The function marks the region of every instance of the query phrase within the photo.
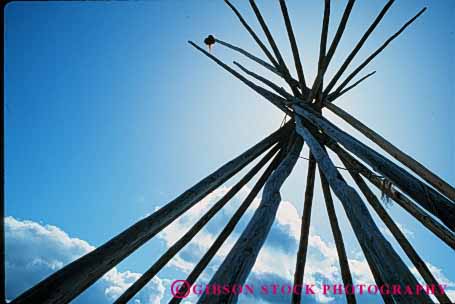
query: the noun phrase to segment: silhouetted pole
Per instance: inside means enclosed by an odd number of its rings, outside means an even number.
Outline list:
[[[301,225],[299,246],[297,254],[296,265],[294,276],[294,286],[301,286],[303,282],[306,261],[308,242],[310,225],[312,205],[313,200],[314,186],[316,166],[316,162],[310,152],[306,184],[306,187],[304,199],[304,205],[303,212],[301,220]],[[301,292],[293,293],[291,302],[300,304],[301,300]]]
[[[296,136],[295,140],[286,156],[266,182],[263,192],[261,202],[249,223],[219,268],[211,279],[210,284],[225,284],[229,285],[238,284],[244,284],[246,279],[252,268],[256,260],[258,254],[270,230],[281,200],[280,189],[282,185],[291,172],[299,157],[303,144],[302,138]],[[203,294],[197,303],[232,303],[236,302],[238,294],[232,294],[211,295]]]
[[[329,220],[336,247],[337,250],[341,273],[344,285],[347,286],[353,286],[352,276],[350,270],[341,230],[340,230],[335,209],[328,182],[322,173],[320,173],[321,186],[322,188],[327,210]],[[345,294],[348,304],[356,304],[355,294],[347,292]]]

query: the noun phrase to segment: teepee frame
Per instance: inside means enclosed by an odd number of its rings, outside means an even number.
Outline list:
[[[349,74],[339,85],[335,87],[356,55],[391,7],[394,0],[388,1],[328,83],[324,86],[324,77],[348,22],[356,0],[348,0],[332,42],[327,41],[330,18],[330,0],[325,0],[317,74],[311,88],[307,83],[285,0],[279,2],[292,52],[297,78],[292,76],[267,25],[255,1],[248,1],[270,45],[271,52],[231,2],[225,1],[268,59],[268,62],[237,46],[217,38],[215,42],[242,55],[281,77],[289,86],[291,92],[236,62],[239,72],[193,42],[188,42],[194,47],[278,108],[291,119],[279,129],[193,186],[178,197],[151,215],[141,220],[93,251],[64,267],[19,296],[11,303],[67,303],[76,297],[107,272],[184,213],[260,156],[266,154],[249,171],[133,284],[114,303],[128,303],[204,226],[226,204],[268,163],[266,168],[246,198],[186,280],[192,285],[216,254],[259,192],[263,189],[261,201],[249,223],[209,283],[244,284],[273,224],[281,199],[280,190],[299,158],[304,142],[309,146],[307,181],[305,190],[300,239],[293,284],[301,284],[304,278],[316,169],[319,170],[322,189],[339,260],[343,283],[348,286],[353,284],[347,256],[332,197],[331,189],[341,202],[377,284],[417,285],[417,280],[378,228],[358,191],[348,184],[332,161],[327,149],[333,151],[342,162],[360,191],[390,231],[428,285],[439,283],[365,181],[365,178],[414,217],[452,249],[455,249],[455,188],[351,115],[334,104],[337,99],[375,73],[370,73],[350,85],[351,81],[381,52],[427,9],[422,9]],[[409,172],[339,128],[321,114],[324,107],[342,119],[414,173]],[[434,303],[429,296],[424,293],[412,297],[393,294],[383,296],[384,303]],[[235,294],[202,295],[198,303],[232,303],[238,301]],[[451,303],[447,295],[437,292],[434,296],[442,303]],[[346,294],[347,303],[357,303],[354,294]],[[291,303],[301,303],[301,295],[293,294]],[[241,72],[270,88],[266,89],[244,76]],[[182,299],[174,298],[169,303],[179,303]],[[187,292],[183,286],[180,292]]]

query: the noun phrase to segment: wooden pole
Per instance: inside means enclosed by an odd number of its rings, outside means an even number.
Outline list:
[[[253,38],[258,45],[273,65],[275,68],[279,69],[279,64],[264,44],[245,20],[237,9],[227,0],[225,0],[225,2],[233,11],[238,18],[241,23]]]
[[[271,227],[281,200],[280,189],[282,185],[289,175],[298,159],[303,145],[302,139],[297,137],[283,160],[267,181],[264,187],[261,203],[244,231],[225,259],[220,267],[212,278],[209,284],[224,284],[231,285],[244,283],[254,264],[260,249],[264,243],[268,233]],[[214,303],[235,303],[238,295],[232,293],[224,295],[202,295],[198,302],[199,304]]]
[[[318,72],[323,70],[324,68],[326,58],[326,54],[328,31],[330,19],[330,0],[324,0],[324,7],[323,24],[321,32],[320,45],[318,63]],[[319,87],[319,90],[316,95],[315,103],[317,109],[320,109],[323,101],[322,91],[323,85],[323,78]],[[309,99],[308,102],[311,102],[311,99]]]
[[[326,55],[324,59],[324,64],[318,69],[318,73],[311,89],[310,93],[307,98],[307,103],[311,102],[318,92],[320,88],[326,71],[333,56],[340,41],[348,20],[354,4],[356,0],[349,0],[346,6],[341,20],[334,38]]]
[[[257,18],[258,22],[259,22],[274,53],[276,58],[278,59],[279,69],[282,71],[284,78],[291,88],[295,96],[301,95],[296,86],[292,84],[291,79],[290,73],[282,56],[266,23],[260,12],[260,11],[256,4],[254,0],[249,0],[250,4]]]
[[[271,81],[264,77],[246,68],[238,62],[234,61],[233,63],[240,68],[243,72],[265,84],[279,94],[284,98],[289,101],[294,101],[303,102],[303,100],[297,97],[293,96],[284,89],[284,88],[277,85]],[[376,73],[376,71],[373,71],[360,79],[353,84],[348,87],[344,89],[340,92],[335,94],[335,93],[330,94],[326,97],[329,102],[320,103],[324,106],[330,105],[330,103],[352,89],[365,80]],[[305,91],[304,95],[307,95],[309,92]],[[317,99],[322,101],[322,96]],[[282,74],[276,74],[280,76]]]
[[[365,67],[380,53],[386,48],[388,44],[394,40],[397,37],[411,24],[422,14],[423,14],[426,9],[426,7],[421,10],[412,18],[407,22],[394,34],[389,38],[372,54],[353,71],[342,83],[334,92],[339,93],[349,82],[351,80]]]
[[[356,154],[378,171],[385,175],[404,191],[418,202],[424,208],[439,218],[452,230],[454,229],[455,217],[455,209],[454,204],[438,193],[390,161],[341,130],[317,114],[311,109],[304,105],[298,98],[293,98],[300,104],[293,109],[297,109],[297,113],[308,119],[313,124],[320,128],[324,129],[328,135],[335,138],[351,151],[354,150]],[[261,88],[264,91],[263,96],[281,109],[287,114],[292,116],[290,110],[282,106],[287,101],[265,89]],[[213,56],[205,52],[208,57]],[[229,67],[225,68],[229,70]]]
[[[220,44],[241,54],[254,61],[267,69],[272,72],[282,77],[282,75],[276,68],[265,61],[255,56],[241,48],[233,45],[227,42],[221,40],[215,37],[215,41]]]
[[[320,128],[324,129],[329,136],[333,136],[351,151],[354,150],[356,154],[378,171],[385,175],[404,191],[418,202],[424,208],[439,218],[453,231],[455,223],[455,208],[453,203],[399,167],[370,148],[361,143],[326,120],[305,105],[301,103],[298,98],[293,98],[300,104],[296,107],[298,114],[303,116],[308,119],[313,124]],[[269,91],[259,87],[263,96],[281,109],[287,114],[292,116],[291,111],[282,105],[288,101]],[[195,46],[229,71],[229,68],[207,52],[196,46]],[[257,86],[246,80],[245,83],[257,90]],[[237,76],[245,79],[242,75]]]
[[[280,0],[280,5],[285,24],[293,55],[294,62],[299,81],[300,87],[303,91],[306,86],[305,78],[304,76],[302,64],[300,57],[298,48],[291,22],[286,4],[285,0]]]
[[[324,3],[323,25],[321,32],[320,45],[318,63],[318,68],[320,69],[324,66],[327,49],[326,51],[327,46],[328,32],[330,20],[330,0],[325,0]]]
[[[333,190],[342,203],[355,234],[369,264],[372,269],[373,276],[378,284],[383,282],[390,285],[397,284],[403,288],[407,285],[415,287],[418,283],[414,277],[390,244],[383,236],[374,222],[365,205],[360,197],[355,190],[346,183],[330,159],[327,153],[309,130],[305,128],[300,117],[296,116],[296,131],[307,143],[321,170]],[[396,303],[432,303],[430,299],[427,295],[423,295],[412,297],[394,294],[386,295],[382,294],[384,300],[388,302],[393,301]]]
[[[438,176],[433,173],[420,163],[407,154],[402,151],[376,132],[369,128],[360,121],[336,105],[326,102],[324,105],[332,112],[345,121],[368,138],[383,149],[397,160],[399,161],[443,194],[455,202],[455,189]]]
[[[299,102],[303,102],[303,100],[296,97],[287,92],[284,88],[277,85],[271,81],[264,77],[256,73],[249,70],[239,63],[235,61],[233,63],[239,67],[242,71],[256,79],[265,84],[271,88],[280,95],[287,100],[291,100]],[[368,78],[376,73],[376,71],[373,71],[360,79],[353,84],[348,87],[344,89],[340,92],[335,94],[335,93],[330,94],[326,97],[329,102],[325,101],[322,106],[326,106],[336,99],[340,97],[344,94],[349,91]],[[278,72],[273,72],[276,74],[282,78],[282,74]],[[303,95],[305,96],[308,95],[308,91],[304,91]],[[318,99],[322,101],[322,96]],[[292,81],[297,82],[293,78]]]
[[[11,302],[15,304],[26,303],[57,304],[68,303],[126,257],[150,239],[165,227],[215,189],[246,166],[257,157],[272,146],[281,138],[289,132],[290,123],[286,126],[273,133],[237,157],[230,161],[186,191],[178,197],[151,215],[141,220],[101,246],[59,270],[19,296]]]
[[[233,75],[255,91],[262,96],[271,102],[281,110],[289,115],[292,113],[289,109],[285,107],[283,101],[286,102],[283,98],[255,84],[236,71],[208,52],[191,41],[189,43],[198,50],[207,56]]]
[[[352,277],[349,266],[347,255],[345,249],[342,233],[339,227],[337,216],[335,210],[334,205],[329,186],[327,180],[320,170],[320,179],[327,210],[329,220],[337,251],[340,267],[342,279],[345,286],[353,286],[353,282]],[[345,293],[348,304],[356,304],[356,299],[354,293]]]
[[[437,217],[448,227],[453,231],[455,227],[455,204],[424,183],[419,180],[394,163],[340,129],[318,114],[304,104],[293,105],[294,111],[299,115],[305,118],[315,126],[319,128],[328,136],[341,144],[350,151],[367,163],[378,172],[380,172],[406,193],[409,195],[424,208]]]
[[[340,68],[324,90],[324,96],[328,95],[331,90],[344,72],[347,68],[366,41],[371,34],[378,25],[387,12],[394,2],[394,0],[389,0],[385,5],[379,14],[370,26],[357,44],[345,60]]]
[[[349,172],[359,188],[367,200],[390,231],[413,264],[422,276],[426,283],[430,285],[439,286],[439,284],[425,263],[414,249],[410,243],[394,221],[389,215],[372,191],[358,173],[354,173],[354,169],[346,162],[345,165],[350,168]],[[440,293],[439,291],[435,293],[436,298],[442,303],[450,303],[451,301],[445,293]]]
[[[130,300],[164,267],[182,248],[186,246],[201,229],[235,196],[273,156],[280,149],[280,144],[277,144],[238,182],[219,200],[194,224],[189,231],[188,231],[174,244],[137,280],[113,303],[118,304],[125,304]]]
[[[294,286],[301,286],[303,282],[306,260],[311,216],[314,188],[315,175],[316,167],[316,163],[314,158],[309,152],[309,163],[307,175],[306,186],[304,201],[304,206],[303,213],[301,221],[301,226],[299,246],[297,254],[296,266],[294,276]],[[293,291],[291,302],[295,304],[300,304],[301,300],[301,292],[295,293]]]
[[[205,254],[191,272],[186,279],[189,286],[192,286],[202,272],[207,266],[230,235],[259,192],[262,188],[267,180],[278,165],[284,156],[283,150],[281,150],[280,154],[276,155],[271,164],[267,168],[258,180],[253,188],[221,232]],[[168,304],[176,304],[181,302],[182,298],[175,298],[174,296]],[[187,292],[186,285],[183,285],[178,294],[184,294]]]
[[[359,84],[368,78],[376,73],[376,71],[374,71],[364,76],[358,80],[353,84],[342,90],[338,93],[334,94],[336,93],[329,94],[327,97],[327,101],[328,100],[330,104],[332,102],[343,95],[347,92],[354,88]],[[323,106],[326,106],[326,104],[323,104]]]
[[[240,68],[243,72],[265,84],[276,92],[282,96],[287,99],[292,99],[293,97],[292,95],[287,92],[284,88],[280,87],[271,81],[266,78],[259,75],[251,71],[244,67],[240,64],[238,62],[234,61],[233,63]]]
[[[355,2],[355,0],[349,0],[346,6],[342,17],[334,38],[326,55],[325,62],[325,68],[326,70],[335,52],[343,34],[349,18],[351,12]]]
[[[6,260],[5,253],[5,199],[5,191],[2,191],[0,195],[1,202],[0,211],[0,258],[1,259],[0,264],[0,281],[4,282],[0,284],[0,300],[2,304],[6,302],[6,273],[5,264]],[[0,158],[3,165],[5,164],[4,153],[2,153]],[[5,173],[2,177],[2,184],[5,190]],[[5,141],[2,136],[1,142],[5,148]]]
[[[280,77],[284,78],[284,74],[274,67],[261,59],[255,56],[243,49],[237,46],[235,46],[229,43],[222,41],[218,39],[215,39],[215,41],[226,47],[231,49],[239,53],[256,62],[275,74]],[[308,88],[301,88],[299,82],[292,78],[290,80],[292,84],[300,88],[304,93],[304,95],[308,93]]]
[[[256,16],[259,23],[271,47],[276,59],[278,60],[279,67],[283,70],[283,72],[287,70],[287,68],[280,52],[268,27],[265,22],[265,21],[262,16],[259,9],[256,4],[254,0],[250,0],[249,2],[251,7],[252,7],[253,11]]]
[[[409,213],[413,216],[423,225],[433,233],[450,247],[455,250],[455,235],[444,226],[434,219],[426,212],[419,207],[404,195],[398,191],[393,187],[384,187],[382,180],[369,169],[353,157],[338,145],[328,143],[328,146],[345,162],[346,162],[358,172],[365,177],[380,190],[390,197]]]

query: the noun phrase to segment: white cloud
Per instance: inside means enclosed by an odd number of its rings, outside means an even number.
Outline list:
[[[265,244],[259,254],[248,280],[260,278],[266,283],[275,283],[266,281],[270,279],[286,282],[288,278],[293,278],[296,258],[296,252],[300,236],[300,228],[301,218],[293,203],[286,201],[281,201],[276,218]],[[341,279],[336,248],[334,244],[326,242],[319,236],[310,231],[307,260],[304,280],[309,283],[319,285],[325,282],[341,283]],[[188,211],[158,235],[169,247],[218,200],[230,189],[222,186],[210,194],[199,203]],[[191,242],[191,244],[201,249],[202,254],[208,249],[226,223],[249,192],[250,188],[244,187],[235,198],[231,200]],[[364,259],[355,258],[348,260],[356,283],[370,283],[374,282],[367,263]],[[236,228],[231,236],[218,252],[216,258],[208,267],[216,269],[221,263],[223,259],[230,251],[242,229]],[[180,252],[170,263],[185,273],[190,272],[195,262],[188,259]],[[260,203],[260,196],[254,200],[238,226],[244,227],[251,216]],[[332,297],[317,293],[315,297],[316,302],[323,303],[333,301]],[[206,283],[211,279],[205,271],[199,280]],[[211,229],[211,225],[217,229]]]
[[[7,298],[11,300],[44,278],[70,262],[96,248],[83,240],[73,238],[56,226],[40,224],[32,221],[16,219],[12,217],[5,217],[6,266],[6,284]],[[78,303],[111,303],[116,298],[141,275],[129,271],[121,272],[114,268],[73,302]],[[165,290],[162,280],[156,277],[136,297],[136,303],[159,304]]]
[[[408,229],[398,222],[395,222],[401,232],[408,238],[414,238],[414,232]],[[392,233],[390,231],[385,225],[381,224],[379,227],[380,231],[384,234],[393,239],[394,239],[394,237]]]
[[[7,264],[7,293],[10,298],[25,290],[46,276],[82,255],[95,248],[83,240],[68,236],[65,232],[55,226],[43,225],[30,221],[22,221],[8,216],[5,221]],[[301,217],[293,204],[287,201],[282,201],[278,210],[276,218],[265,244],[259,254],[247,282],[292,284],[296,258],[296,253],[300,235],[300,225]],[[196,236],[191,242],[172,259],[169,265],[181,272],[183,277],[188,274],[213,242],[232,215],[249,192],[250,188],[244,187],[237,196],[228,203]],[[315,290],[323,284],[338,284],[342,282],[336,248],[332,242],[328,242],[310,230],[304,282],[316,285]],[[141,274],[128,271],[121,272],[114,268],[78,299],[77,303],[111,303]],[[162,239],[168,247],[175,243],[207,210],[230,189],[226,187],[220,187],[158,234],[158,238]],[[260,198],[256,198],[234,231],[232,235],[221,248],[216,256],[199,279],[199,283],[208,283],[212,275],[232,247],[260,202]],[[132,303],[138,304],[168,302],[170,280],[155,277],[138,295]],[[374,284],[374,280],[368,265],[361,252],[352,252],[349,261],[354,284]],[[335,297],[316,292],[315,296],[305,298],[305,303],[331,303],[345,300],[342,295]],[[450,281],[443,273],[441,269],[429,264],[430,269],[440,282],[447,285],[449,294],[455,295],[455,283]],[[255,296],[254,302],[263,303],[289,302],[289,296],[277,297]],[[197,298],[193,295],[186,299],[187,303],[197,302]],[[251,302],[251,298],[241,296],[239,302]]]
[[[451,290],[446,290],[446,293],[449,298],[453,301],[455,298],[455,289]]]

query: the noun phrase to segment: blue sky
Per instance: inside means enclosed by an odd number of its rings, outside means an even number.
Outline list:
[[[83,240],[92,246],[100,245],[142,217],[168,202],[197,181],[277,128],[282,120],[281,112],[186,44],[190,39],[200,43],[209,33],[264,57],[223,1],[144,1],[140,2],[52,2],[48,3],[12,2],[5,7],[5,201],[6,215],[20,221],[30,221],[42,227],[53,225],[71,237]],[[427,12],[368,66],[364,73],[377,70],[373,77],[339,100],[338,104],[424,164],[450,183],[455,184],[453,121],[454,105],[454,21],[455,3],[451,1],[408,1],[397,1],[354,61],[353,68],[423,6],[428,6]],[[315,74],[322,17],[322,1],[287,1],[299,46],[307,79],[311,83]],[[449,280],[455,281],[455,267],[448,262],[455,258],[454,253],[397,206],[391,206],[389,210],[393,218],[413,234],[411,242],[423,258],[443,271]],[[358,1],[329,70],[333,73],[382,7],[384,1]],[[158,236],[120,265],[119,271],[143,272],[169,245],[165,236]],[[292,67],[292,59],[278,3],[260,0],[259,5],[288,63]],[[294,205],[297,213],[301,213],[307,163],[302,159],[283,188],[282,199]],[[311,232],[333,245],[321,192],[317,181]],[[337,212],[350,254],[354,256],[359,248],[340,203],[336,201]],[[216,44],[212,52],[229,64],[234,59],[266,75],[266,71]],[[334,33],[346,1],[333,1],[330,40]],[[241,1],[234,1],[247,19],[261,33],[249,7]],[[170,267],[159,274],[163,278],[181,278],[183,269]],[[7,237],[7,258],[19,254],[21,247],[9,246]],[[344,130],[353,131],[342,122],[335,120]],[[269,241],[273,243],[282,239],[271,234]],[[359,135],[364,142],[374,146]]]

